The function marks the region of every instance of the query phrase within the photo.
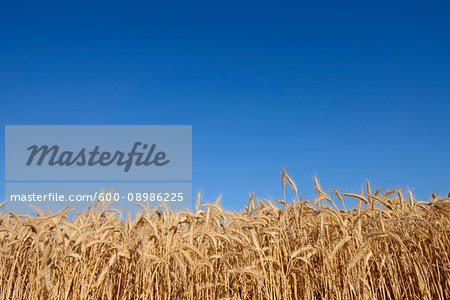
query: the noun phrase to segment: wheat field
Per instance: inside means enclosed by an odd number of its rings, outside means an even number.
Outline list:
[[[299,197],[296,185],[283,170],[282,181],[283,190],[292,188],[297,195],[294,201],[280,200],[276,201],[260,200],[251,194],[247,205],[240,211],[224,211],[220,204],[220,198],[214,203],[201,204],[199,194],[194,211],[173,213],[166,206],[151,210],[145,207],[133,218],[128,213],[110,209],[103,203],[98,203],[88,211],[68,218],[69,208],[56,213],[46,213],[38,210],[37,216],[21,215],[3,211],[0,216],[0,299],[7,299],[450,299],[450,199],[433,194],[429,201],[417,201],[410,193],[397,190],[384,191],[371,189],[370,184],[359,194],[340,194],[336,189],[331,196],[324,192],[316,179],[317,198],[309,201]],[[339,209],[335,201],[343,203],[346,197],[356,198],[358,205],[353,209]]]

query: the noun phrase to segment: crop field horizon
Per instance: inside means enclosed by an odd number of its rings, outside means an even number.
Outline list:
[[[211,203],[202,203],[199,192],[193,211],[172,211],[166,206],[150,209],[142,205],[142,211],[133,217],[128,212],[111,209],[103,202],[97,202],[90,210],[68,218],[70,206],[54,214],[37,210],[37,216],[20,215],[7,211],[0,212],[0,299],[348,299],[450,299],[450,195],[433,195],[429,201],[419,201],[408,191],[373,188],[368,181],[366,187],[360,194],[341,193],[335,189],[333,195],[325,193],[315,178],[316,199],[307,200],[299,195],[296,183],[282,170],[282,190],[292,189],[296,195],[294,200],[281,199],[274,201],[259,199],[253,193],[239,211],[226,211],[220,205],[220,197]],[[356,199],[357,207],[345,209],[344,198]]]

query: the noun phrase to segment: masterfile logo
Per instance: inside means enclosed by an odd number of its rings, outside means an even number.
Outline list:
[[[109,208],[125,208],[129,211],[136,211],[136,203],[147,206],[169,205],[174,211],[188,207],[192,204],[192,128],[188,125],[63,125],[59,126],[49,125],[5,125],[5,196],[8,208],[19,213],[31,213],[28,203],[42,210],[49,208],[53,211],[59,210],[68,205],[83,209],[97,201],[107,201]]]
[[[120,151],[117,151],[113,154],[107,151],[99,152],[99,145],[95,146],[92,151],[87,152],[86,148],[82,148],[78,154],[74,154],[72,151],[62,151],[60,154],[60,148],[57,144],[50,147],[47,145],[39,146],[34,144],[26,149],[30,151],[30,155],[26,163],[27,166],[31,166],[36,156],[36,165],[41,166],[47,157],[48,158],[47,163],[50,166],[58,165],[63,166],[71,166],[73,165],[82,166],[86,165],[91,166],[98,164],[101,166],[107,166],[115,162],[119,166],[124,165],[124,172],[128,172],[132,165],[134,158],[136,158],[135,165],[138,166],[148,166],[152,165],[159,166],[163,166],[170,162],[170,160],[166,158],[166,152],[160,151],[153,155],[157,146],[153,143],[150,147],[146,144],[135,142],[130,152],[126,154]],[[146,153],[137,150],[141,146]]]
[[[6,147],[5,152],[6,180],[192,180],[192,130],[190,125],[163,125],[96,125],[92,126],[82,125],[64,125],[60,126],[46,125],[11,125],[5,127]]]

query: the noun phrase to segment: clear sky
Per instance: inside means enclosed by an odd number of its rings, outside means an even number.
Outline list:
[[[351,1],[328,2],[234,1],[160,1],[156,2],[106,1],[1,1],[0,6],[0,118],[2,125],[9,124],[193,124],[193,190],[202,190],[207,200],[213,201],[219,193],[223,193],[223,203],[226,208],[239,209],[247,203],[248,193],[255,192],[261,197],[282,197],[280,171],[284,167],[297,183],[301,194],[313,197],[313,174],[317,175],[323,187],[357,193],[367,179],[385,188],[410,187],[418,198],[426,200],[433,191],[446,195],[450,190],[450,9],[449,1]],[[0,168],[4,170],[4,130],[0,130]],[[4,175],[2,171],[0,189],[2,195]]]

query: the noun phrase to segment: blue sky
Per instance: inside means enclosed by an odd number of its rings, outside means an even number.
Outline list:
[[[247,203],[248,193],[254,192],[261,197],[282,197],[280,171],[284,166],[305,196],[313,197],[313,174],[317,175],[323,187],[357,193],[367,179],[385,188],[403,187],[412,189],[417,197],[426,200],[433,191],[446,195],[450,190],[450,27],[448,2],[417,1],[331,2],[246,2],[240,1],[172,2],[90,1],[62,2],[5,2],[0,3],[0,118],[1,124],[193,124],[193,190],[202,190],[207,200],[213,201],[221,192],[226,208],[239,209]],[[4,169],[4,130],[0,134],[0,167]]]

